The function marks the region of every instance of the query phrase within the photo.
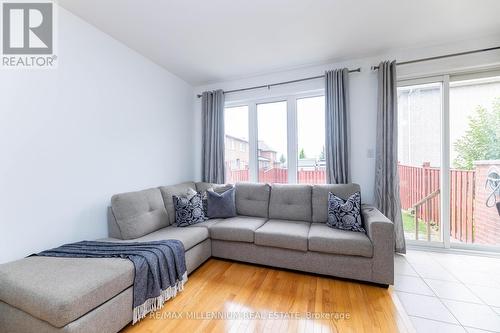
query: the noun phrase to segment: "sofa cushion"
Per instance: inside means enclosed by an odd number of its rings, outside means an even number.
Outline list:
[[[174,195],[173,198],[175,213],[175,225],[179,227],[183,227],[200,223],[205,221],[206,219],[204,212],[201,194],[195,192],[195,193],[191,198],[184,196],[178,196]]]
[[[265,223],[266,219],[264,218],[244,216],[239,216],[222,220],[221,220],[210,227],[210,235],[212,239],[246,242],[254,243],[254,232]]]
[[[311,186],[306,185],[305,185],[272,184],[269,208],[269,218],[272,219],[294,220],[303,221],[311,221]]]
[[[255,231],[255,244],[259,245],[277,247],[298,250],[307,251],[308,247],[308,237],[310,225],[311,223],[303,221],[283,220],[277,220],[271,219],[264,224],[264,225]]]
[[[142,237],[136,239],[130,240],[120,240],[106,239],[106,241],[127,242],[140,242],[155,241],[173,239],[180,240],[183,244],[186,251],[198,244],[209,238],[209,233],[207,228],[203,227],[194,227],[195,225],[192,227],[183,227],[169,226],[165,228],[161,229]]]
[[[169,224],[175,224],[175,212],[173,198],[174,195],[179,196],[187,196],[190,190],[196,191],[196,187],[194,182],[185,182],[179,184],[167,186],[163,186],[159,187],[164,202],[164,206],[166,209],[168,216]]]
[[[373,246],[370,240],[366,234],[358,232],[336,229],[329,227],[323,223],[312,223],[309,233],[308,249],[311,251],[336,254],[369,257],[373,257]]]
[[[233,185],[229,184],[220,184],[204,182],[197,182],[196,184],[195,182],[196,191],[200,193],[203,193],[209,190],[213,190],[218,193],[221,193],[233,187]]]
[[[202,227],[206,229],[207,229],[210,238],[211,236],[210,229],[213,225],[217,223],[226,220],[224,219],[209,219],[204,222],[198,223],[194,225],[189,226],[188,228],[197,228]]]
[[[321,222],[326,223],[328,216],[328,195],[330,191],[337,196],[345,200],[349,198],[353,194],[356,192],[360,192],[360,185],[352,183],[354,184],[332,184],[312,185],[312,222]]]
[[[361,197],[360,192],[357,192],[344,201],[344,200],[336,196],[330,192],[329,195],[328,220],[326,224],[330,227],[350,231],[365,232],[362,222],[361,215]]]
[[[72,322],[132,286],[134,277],[134,266],[130,260],[115,258],[66,258],[44,257],[29,257],[20,260],[0,265],[0,300],[33,316],[47,322],[55,327],[62,327]]]
[[[210,183],[200,182],[195,184],[198,192],[202,195],[203,207],[205,215],[206,216],[208,217],[208,191],[212,191],[216,193],[221,194],[225,192],[230,189],[234,188],[234,186],[230,184],[216,184]]]
[[[221,193],[218,193],[211,189],[207,191],[207,216],[210,218],[223,218],[234,217],[236,216],[235,197],[235,189],[236,188],[232,187]]]
[[[246,183],[242,182],[235,184],[236,192],[235,197],[237,213],[240,215],[268,218],[268,214],[270,194],[271,189],[269,184]]]
[[[142,236],[169,225],[167,213],[165,209],[160,191],[156,188],[139,191],[119,194],[114,195],[111,199],[112,210],[119,228],[122,239],[132,239]]]

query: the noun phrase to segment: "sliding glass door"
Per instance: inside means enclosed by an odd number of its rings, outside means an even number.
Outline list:
[[[450,147],[449,151],[451,167],[450,176],[450,237],[451,245],[463,247],[473,246],[477,248],[495,247],[500,249],[500,73],[485,73],[472,75],[452,76],[450,80]]]
[[[442,242],[441,205],[441,186],[440,179],[441,169],[442,105],[443,93],[442,82],[429,82],[423,83],[407,82],[398,86],[398,167],[400,178],[400,191],[405,237],[409,240],[428,242]]]
[[[401,199],[405,236],[409,243],[480,250],[500,251],[500,72],[489,72],[464,75],[446,75],[430,78],[400,81],[398,85],[398,155]]]

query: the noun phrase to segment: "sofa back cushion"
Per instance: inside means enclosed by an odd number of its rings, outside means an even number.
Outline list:
[[[111,198],[111,203],[112,211],[118,225],[122,239],[134,239],[145,235],[167,226],[169,222],[160,190],[155,188],[140,191],[117,194]]]
[[[227,190],[234,186],[230,184],[220,184],[204,182],[197,182],[196,184],[195,182],[196,191],[203,194],[205,192],[209,190],[213,190],[217,193],[222,193]]]
[[[240,215],[250,216],[267,218],[268,216],[269,202],[271,189],[269,184],[247,183],[242,182],[240,183],[236,183],[235,188],[235,198],[237,214]]]
[[[164,206],[167,212],[169,224],[175,224],[175,209],[174,205],[173,196],[187,196],[190,191],[196,191],[196,186],[194,182],[185,182],[180,184],[165,186],[161,186],[159,189],[163,198]]]
[[[326,223],[328,219],[328,196],[329,192],[331,192],[340,198],[346,200],[352,195],[357,192],[360,192],[360,186],[357,184],[351,183],[353,184],[332,184],[312,185],[312,222],[317,222]]]
[[[312,213],[311,204],[312,189],[310,185],[299,185],[277,184],[273,184],[271,188],[271,192],[269,210],[269,218],[274,219],[282,219],[302,221],[311,221],[311,215]]]

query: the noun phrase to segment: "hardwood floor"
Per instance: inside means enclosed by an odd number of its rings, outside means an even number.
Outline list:
[[[149,333],[166,332],[339,332],[385,332],[414,332],[411,324],[392,287],[388,289],[360,283],[319,276],[215,259],[210,259],[190,276],[183,292],[168,302],[154,317],[149,316],[134,326],[130,325],[122,331],[129,333],[145,332]],[[307,317],[314,314],[315,318]]]

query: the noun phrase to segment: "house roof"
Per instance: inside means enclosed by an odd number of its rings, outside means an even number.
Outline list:
[[[263,141],[261,140],[259,140],[258,143],[258,149],[262,151],[271,152],[277,152],[277,151],[273,149]]]

